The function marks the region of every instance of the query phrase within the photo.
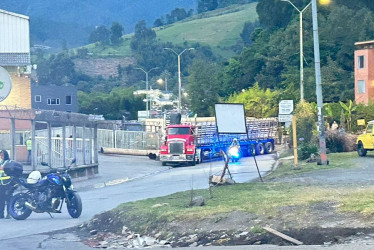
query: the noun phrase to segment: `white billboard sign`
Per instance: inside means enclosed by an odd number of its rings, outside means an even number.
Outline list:
[[[242,104],[226,103],[228,104],[215,104],[216,121],[218,133],[227,133],[246,134],[247,132],[246,126],[245,115],[244,105]]]
[[[2,67],[0,67],[0,102],[4,101],[7,98],[11,91],[12,87],[11,79],[9,73]]]
[[[292,113],[294,108],[293,101],[294,100],[281,100],[279,103],[279,114],[282,115],[288,115]]]

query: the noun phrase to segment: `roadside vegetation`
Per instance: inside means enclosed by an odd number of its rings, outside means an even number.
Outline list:
[[[39,84],[75,85],[81,91],[89,95],[88,100],[95,100],[97,93],[108,95],[115,88],[125,88],[144,89],[144,73],[135,68],[141,67],[146,70],[158,67],[149,74],[149,81],[153,89],[158,88],[163,90],[165,86],[155,84],[158,78],[168,79],[168,91],[178,94],[177,59],[175,54],[163,48],[172,48],[178,53],[191,46],[196,49],[183,54],[181,72],[183,91],[187,91],[187,97],[183,98],[182,103],[189,105],[193,115],[206,116],[214,116],[214,103],[232,101],[246,103],[246,113],[252,112],[250,107],[258,104],[276,107],[279,100],[292,100],[296,103],[300,102],[299,83],[299,61],[298,50],[299,38],[297,34],[299,22],[299,15],[287,2],[275,0],[224,0],[218,1],[198,0],[198,13],[176,9],[152,26],[141,20],[135,25],[134,33],[123,36],[123,28],[119,22],[113,22],[111,27],[97,26],[91,33],[89,39],[92,44],[72,50],[66,50],[60,55],[47,56],[40,52],[33,58],[38,67]],[[360,130],[355,124],[355,118],[374,119],[372,109],[360,107],[354,103],[353,54],[355,42],[372,40],[374,18],[373,5],[366,0],[353,1],[345,0],[336,0],[327,5],[318,5],[321,52],[321,64],[324,102],[329,103],[324,110],[324,115],[330,124],[335,120],[348,132]],[[87,75],[83,72],[75,72],[73,59],[89,60],[93,58],[123,57],[130,56],[137,65],[117,65],[117,74],[107,79]],[[312,105],[316,101],[313,56],[311,8],[307,8],[304,15],[304,53],[305,63],[304,72],[306,101]],[[104,118],[119,119],[129,113],[135,113],[122,106],[98,107],[80,103],[80,112],[104,114]],[[272,98],[258,100],[250,94],[246,95],[252,89],[257,89],[271,94]],[[274,115],[278,111],[274,109],[264,110],[252,115],[259,117]],[[308,4],[309,0],[300,0],[295,3],[300,9]],[[365,21],[358,30],[356,20],[360,20],[364,17]],[[210,98],[195,97],[195,93],[202,93]],[[115,117],[106,113],[107,109],[114,110]],[[200,79],[213,79],[203,84]],[[144,105],[139,105],[137,110],[144,110]],[[207,70],[201,68],[197,65],[206,65]],[[136,119],[131,115],[128,119]]]
[[[320,166],[315,163],[309,163],[301,162],[298,168],[295,168],[291,160],[282,161],[277,168],[264,178],[264,182],[247,183],[224,186],[217,186],[211,189],[195,190],[175,193],[167,196],[122,204],[109,212],[118,219],[117,224],[125,225],[134,231],[141,233],[149,233],[153,231],[161,232],[171,225],[202,221],[208,219],[216,223],[225,218],[231,213],[240,211],[246,214],[250,214],[255,219],[260,217],[262,222],[253,228],[260,228],[273,218],[277,218],[281,221],[290,216],[294,219],[298,218],[302,224],[302,218],[311,212],[311,207],[317,204],[333,204],[337,213],[356,213],[358,217],[374,215],[374,188],[370,186],[366,187],[352,187],[325,185],[321,184],[313,185],[297,182],[283,182],[282,178],[289,177],[304,173],[336,168],[354,168],[354,153],[335,153],[329,154],[330,166]],[[203,196],[206,202],[204,206],[189,206],[191,199],[197,196]],[[282,222],[286,224],[290,222],[286,221]]]

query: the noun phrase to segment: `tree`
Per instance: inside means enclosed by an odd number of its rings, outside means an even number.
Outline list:
[[[199,0],[198,3],[197,9],[198,13],[201,13],[214,10],[218,7],[218,0]]]
[[[293,15],[291,15],[294,10],[291,6],[287,6],[290,4],[280,1],[276,0],[260,0],[256,8],[259,18],[259,22],[263,25],[270,28],[274,28],[285,27],[291,19]]]
[[[90,43],[94,43],[99,42],[105,45],[109,44],[110,36],[110,32],[105,26],[101,25],[101,26],[96,27],[94,31],[92,31],[89,37],[89,41]]]
[[[143,45],[149,45],[153,43],[156,38],[156,34],[155,31],[150,28],[147,28],[146,23],[144,20],[140,20],[135,26],[135,30],[134,35],[131,40],[131,44],[130,45],[132,50],[136,50]]]
[[[192,111],[199,116],[212,116],[214,113],[214,104],[218,102],[219,98],[218,94],[220,83],[219,79],[219,75],[220,69],[218,65],[214,63],[201,60],[195,60],[189,69],[188,86],[187,85],[188,95],[190,99]]]
[[[61,53],[57,55],[53,55],[47,60],[40,61],[37,71],[39,82],[39,84],[43,85],[47,85],[51,84],[56,85],[62,85],[68,83],[74,84],[73,79],[76,73],[74,68],[74,64],[72,60],[66,53]]]
[[[154,21],[153,26],[154,27],[159,27],[164,25],[163,19],[162,18],[158,18]]]
[[[117,22],[113,22],[111,28],[110,27],[111,34],[110,39],[112,44],[117,45],[122,41],[122,37],[124,30],[123,26],[119,23]]]
[[[245,23],[242,31],[240,35],[245,46],[246,45],[250,45],[252,43],[251,36],[252,32],[256,29],[255,28],[259,27],[259,22],[257,21],[255,22],[247,22]]]
[[[171,11],[171,16],[173,17],[175,21],[179,21],[184,19],[188,17],[188,15],[185,9],[183,8],[175,8],[175,9]]]
[[[340,101],[339,102],[341,106],[344,110],[345,116],[347,123],[347,130],[350,131],[351,131],[352,125],[352,115],[353,113],[357,108],[352,101],[353,100],[349,100],[346,104]]]
[[[253,87],[245,90],[241,92],[236,93],[230,96],[227,100],[228,103],[242,103],[244,104],[246,116],[261,118],[275,116],[277,113],[277,107],[279,91],[272,91],[269,89],[262,89],[257,82]]]

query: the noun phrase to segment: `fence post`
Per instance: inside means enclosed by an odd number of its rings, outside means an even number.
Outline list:
[[[98,138],[98,131],[97,124],[95,124],[93,129],[94,129],[93,137],[94,139],[94,163],[98,163],[98,140],[97,142]]]
[[[83,131],[82,136],[82,147],[83,161],[83,165],[86,165],[86,127],[84,124],[82,127]]]
[[[62,164],[64,168],[66,165],[66,128],[65,124],[63,125],[62,126],[62,154],[63,164]]]
[[[11,159],[15,159],[16,155],[15,138],[16,137],[15,134],[16,129],[15,126],[15,118],[11,118]]]

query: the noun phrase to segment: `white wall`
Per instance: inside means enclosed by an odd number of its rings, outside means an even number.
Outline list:
[[[29,17],[22,15],[9,12],[0,9],[0,53],[30,53]]]

